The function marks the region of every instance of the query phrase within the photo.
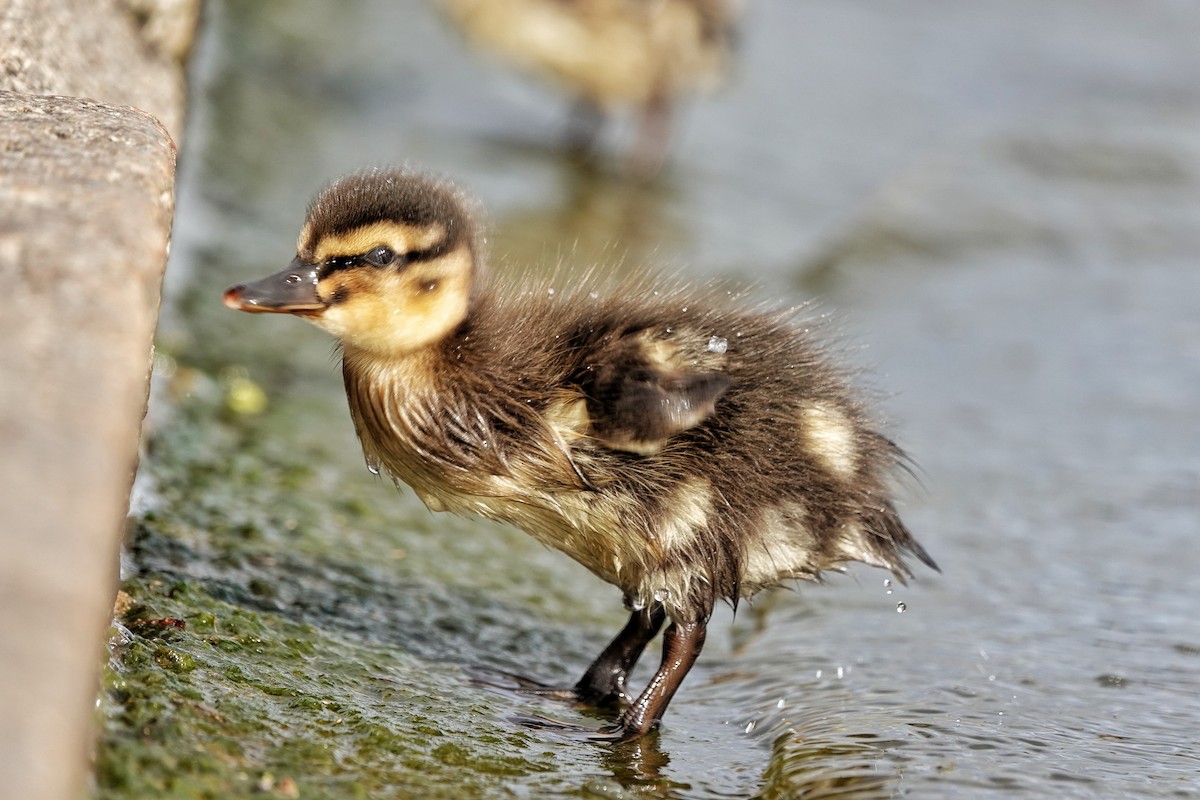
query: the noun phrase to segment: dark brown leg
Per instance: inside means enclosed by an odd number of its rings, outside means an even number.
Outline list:
[[[578,98],[571,109],[566,138],[566,148],[568,156],[575,162],[586,163],[595,157],[601,132],[606,120],[605,111],[588,99]]]
[[[644,691],[622,715],[617,732],[621,740],[631,740],[647,733],[656,727],[675,693],[700,654],[706,637],[706,621],[685,623],[672,622],[665,632],[662,663]]]
[[[644,180],[651,178],[660,171],[666,161],[670,140],[670,132],[674,108],[672,103],[664,93],[657,93],[650,98],[642,109],[636,139],[628,161],[628,169],[634,178]]]
[[[665,612],[660,604],[651,608],[633,612],[627,624],[591,665],[573,689],[579,701],[596,705],[617,701],[631,701],[624,687],[628,672],[633,668],[647,645],[657,634],[665,619]]]

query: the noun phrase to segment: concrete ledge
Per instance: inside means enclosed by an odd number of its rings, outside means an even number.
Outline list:
[[[0,325],[0,772],[5,797],[52,800],[81,797],[88,766],[97,683],[116,585],[118,557],[147,391],[151,349],[172,218],[175,147],[167,130],[180,134],[183,120],[184,77],[181,67],[197,22],[200,0],[6,0],[0,4],[0,283],[5,289]]]
[[[5,0],[0,5],[0,89],[27,94],[77,96],[140,108],[155,116],[178,140],[183,122],[184,75],[179,67],[189,48],[197,21],[200,0]]]
[[[80,797],[91,738],[98,672],[115,591],[117,557],[137,453],[138,432],[145,406],[149,365],[173,210],[175,144],[155,118],[138,110],[83,99],[0,92],[0,281],[5,289],[0,322],[0,705],[0,766],[5,796],[33,799]]]

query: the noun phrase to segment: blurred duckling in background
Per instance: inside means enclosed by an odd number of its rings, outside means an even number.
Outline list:
[[[438,0],[471,41],[526,70],[554,81],[576,98],[568,137],[571,150],[585,157],[592,154],[604,119],[617,109],[634,108],[638,115],[638,135],[629,157],[629,169],[642,178],[656,173],[665,161],[674,107],[682,95],[718,88],[729,69],[735,20],[740,12],[741,0]]]
[[[410,486],[431,510],[477,515],[514,524],[544,544],[566,554],[623,591],[629,622],[573,686],[556,689],[522,679],[521,690],[591,704],[622,704],[617,725],[588,735],[602,739],[633,739],[654,729],[704,644],[707,623],[718,599],[733,603],[784,581],[815,578],[852,560],[908,576],[904,551],[937,568],[901,522],[890,498],[889,475],[905,456],[877,430],[861,400],[791,312],[748,306],[732,292],[646,277],[607,287],[591,275],[549,285],[535,277],[485,279],[472,204],[454,186],[410,171],[378,170],[349,175],[324,189],[311,204],[292,263],[278,274],[227,289],[223,301],[232,309],[300,315],[339,338],[349,408],[369,465]],[[627,675],[665,623],[663,659],[646,688],[634,698],[626,686]]]

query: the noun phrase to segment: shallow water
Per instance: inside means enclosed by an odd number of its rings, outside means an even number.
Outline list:
[[[558,97],[471,54],[423,3],[267,3],[214,1],[199,54],[152,413],[126,567],[128,592],[140,604],[117,639],[103,702],[96,796],[232,797],[264,792],[305,797],[1192,797],[1200,795],[1200,627],[1196,626],[1200,473],[1200,94],[1199,9],[1187,3],[1064,2],[983,8],[944,3],[759,2],[748,11],[738,72],[725,92],[687,108],[668,172],[647,187],[569,165],[556,148],[565,109]],[[617,592],[514,530],[431,514],[363,468],[325,336],[295,320],[234,315],[218,303],[224,285],[286,265],[310,193],[330,177],[361,165],[405,161],[425,165],[469,185],[487,205],[496,265],[602,264],[632,270],[648,259],[696,276],[736,275],[834,316],[848,359],[867,368],[895,434],[919,463],[923,485],[905,491],[905,518],[943,568],[903,588],[867,567],[716,615],[705,652],[654,740],[615,749],[581,745],[518,724],[528,713],[595,723],[586,713],[472,688],[464,671],[480,663],[549,680],[573,679],[622,621]],[[183,618],[185,630],[145,620]]]

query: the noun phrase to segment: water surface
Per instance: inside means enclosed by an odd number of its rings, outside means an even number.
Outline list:
[[[687,108],[668,172],[648,186],[571,165],[557,149],[566,111],[560,97],[469,52],[424,3],[272,3],[213,1],[197,64],[149,440],[130,537],[126,589],[140,606],[127,616],[102,698],[96,796],[507,797],[1192,797],[1200,795],[1200,627],[1196,626],[1200,476],[1200,91],[1199,10],[1183,2],[1016,2],[993,8],[947,3],[765,2],[748,9],[738,71],[725,91]],[[896,436],[920,464],[923,486],[905,489],[904,517],[944,569],[903,588],[866,567],[716,615],[706,650],[655,739],[617,748],[585,746],[524,728],[513,718],[531,712],[595,724],[587,713],[489,693],[466,683],[463,670],[480,663],[552,680],[574,679],[623,620],[616,591],[512,529],[430,514],[362,466],[326,337],[297,320],[233,315],[218,304],[221,287],[286,265],[310,194],[332,176],[362,165],[419,163],[468,185],[488,206],[494,268],[663,264],[696,277],[737,276],[833,317],[839,348],[866,373]],[[185,629],[148,620],[182,618]]]

